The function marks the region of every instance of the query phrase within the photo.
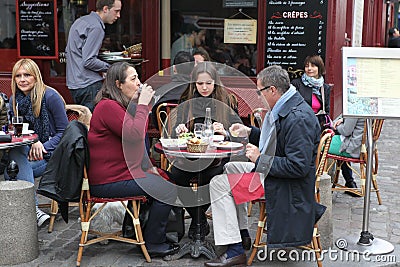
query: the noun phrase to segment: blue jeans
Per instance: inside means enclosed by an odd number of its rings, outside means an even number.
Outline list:
[[[94,100],[98,91],[101,89],[103,83],[102,81],[98,81],[86,87],[77,89],[70,90],[70,92],[75,103],[76,104],[78,104],[83,105],[87,107],[93,112],[94,106]]]
[[[46,168],[47,164],[47,160],[29,161],[28,158],[28,154],[30,150],[30,146],[23,146],[19,147],[13,148],[9,150],[9,160],[13,160],[17,163],[19,170],[17,177],[17,180],[22,180],[30,182],[34,184],[34,178],[42,176]],[[9,176],[6,169],[4,173],[5,180],[9,180]],[[35,193],[35,198],[36,206],[38,205],[38,201]]]

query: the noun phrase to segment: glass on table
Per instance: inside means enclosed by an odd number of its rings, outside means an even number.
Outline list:
[[[22,136],[23,126],[23,117],[21,116],[13,116],[12,119],[12,123],[14,131],[14,136],[18,137]]]
[[[202,123],[195,123],[194,126],[194,133],[195,137],[200,138],[202,137],[204,129],[204,124]]]
[[[235,131],[230,131],[231,139],[232,142],[237,142],[243,144],[243,146],[244,150],[249,141],[248,135],[246,131],[234,130]]]

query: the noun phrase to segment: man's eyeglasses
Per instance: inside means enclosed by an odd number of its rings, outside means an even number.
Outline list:
[[[261,93],[262,91],[270,89],[272,85],[268,86],[267,86],[261,89],[257,90],[256,89],[256,93],[259,95],[257,96],[261,96]]]

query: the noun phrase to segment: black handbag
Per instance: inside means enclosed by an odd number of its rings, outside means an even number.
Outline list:
[[[184,211],[182,207],[172,207],[169,215],[168,220],[166,231],[166,236],[168,240],[172,242],[177,243],[181,240],[185,233],[184,215]],[[139,218],[143,232],[148,222],[149,214],[153,199],[148,199],[146,202],[141,204]],[[126,211],[125,215],[122,228],[123,237],[130,238],[134,238],[135,236],[134,226],[133,223],[132,218]],[[131,211],[133,213],[131,202],[129,202],[128,207]]]
[[[324,88],[322,85],[321,89],[322,101],[322,110],[321,110],[316,114],[319,124],[320,124],[321,132],[325,130],[326,129],[333,129],[333,124],[332,120],[329,115],[329,114],[325,112],[325,101]]]
[[[316,115],[322,131],[326,129],[332,129],[333,127],[333,123],[329,115],[330,114],[319,112],[321,113],[317,113]]]

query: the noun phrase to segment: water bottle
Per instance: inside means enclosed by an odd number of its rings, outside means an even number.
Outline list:
[[[213,124],[211,118],[211,108],[206,108],[206,113],[204,123],[204,132],[203,136],[204,140],[208,142],[210,145],[210,146],[212,145],[213,129]]]

